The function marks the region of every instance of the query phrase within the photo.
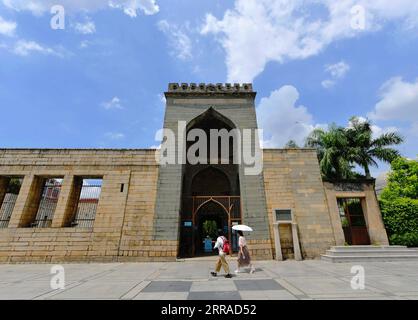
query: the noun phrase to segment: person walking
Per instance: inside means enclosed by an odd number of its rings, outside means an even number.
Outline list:
[[[254,273],[255,270],[251,262],[251,259],[249,251],[247,246],[245,237],[244,236],[242,231],[237,231],[237,232],[239,236],[238,245],[239,243],[239,249],[237,263],[238,261],[238,267],[235,273],[237,273],[241,272],[241,268],[249,266],[250,268],[250,274]]]
[[[219,255],[218,260],[215,267],[215,272],[211,272],[212,276],[216,277],[222,266],[226,274],[224,278],[231,278],[232,276],[230,273],[230,271],[228,263],[226,260],[226,253],[224,250],[224,246],[226,246],[226,242],[229,241],[224,237],[222,232],[219,232],[219,235],[215,244],[214,249],[218,249]]]

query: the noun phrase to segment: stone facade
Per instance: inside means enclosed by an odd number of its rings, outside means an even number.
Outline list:
[[[172,261],[178,256],[183,164],[159,166],[156,160],[156,149],[0,149],[0,206],[5,197],[8,178],[21,177],[23,181],[7,226],[0,229],[0,263],[47,262]],[[311,149],[264,149],[263,154],[263,173],[256,175],[245,175],[242,166],[238,168],[242,215],[242,223],[250,225],[256,230],[248,236],[248,243],[254,259],[275,259],[276,243],[280,242],[284,258],[294,258],[294,251],[291,229],[281,225],[279,234],[275,226],[274,209],[290,209],[297,227],[302,258],[317,258],[333,245],[344,243],[344,236],[338,214],[336,197],[363,197],[365,214],[372,243],[388,244],[372,184],[365,184],[362,192],[337,191],[333,183],[322,182],[315,150]],[[238,129],[257,128],[254,101],[255,95],[250,84],[238,85],[170,84],[166,93],[167,103],[164,127],[176,131],[179,120],[188,123],[211,108],[229,120]],[[93,226],[86,228],[69,225],[78,197],[76,181],[81,177],[101,177],[103,182]],[[37,209],[36,200],[40,193],[41,180],[50,177],[59,177],[63,179],[51,225],[45,228],[33,228],[30,223]]]

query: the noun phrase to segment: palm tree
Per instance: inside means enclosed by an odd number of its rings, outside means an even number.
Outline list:
[[[355,163],[364,169],[366,178],[371,178],[370,170],[370,166],[374,166],[377,167],[378,165],[375,159],[389,163],[400,156],[399,152],[395,149],[389,147],[393,145],[398,145],[403,142],[403,138],[398,134],[394,132],[385,133],[374,139],[371,124],[369,120],[365,120],[358,117],[352,117],[350,120],[350,125],[344,131],[348,144],[346,159],[350,162]]]
[[[299,148],[299,147],[295,141],[294,140],[290,140],[286,143],[285,148]]]
[[[353,166],[349,162],[347,159],[348,142],[343,128],[338,127],[334,124],[332,124],[327,132],[320,128],[313,130],[306,140],[305,146],[308,147],[316,148],[317,150],[320,167],[323,177],[330,179],[346,179],[351,178],[355,175],[352,171]]]

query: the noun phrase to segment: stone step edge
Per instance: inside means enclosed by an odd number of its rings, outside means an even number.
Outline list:
[[[404,250],[372,250],[364,251],[346,250],[342,251],[326,250],[326,253],[344,254],[351,253],[367,254],[371,253],[374,254],[381,253],[379,254],[384,254],[389,253],[387,254],[405,253],[418,254],[418,250],[410,250],[406,249]]]
[[[409,247],[405,246],[374,246],[371,245],[367,246],[332,246],[331,249],[335,249],[350,250],[354,249],[363,250],[369,250],[373,249],[378,250],[383,250],[387,249],[391,250],[391,249],[395,250],[400,249],[405,249]]]
[[[375,259],[402,259],[402,260],[407,259],[418,259],[418,255],[398,255],[378,256],[339,256],[321,255],[321,258],[327,260],[344,260],[351,259],[355,260],[364,259],[368,260]]]

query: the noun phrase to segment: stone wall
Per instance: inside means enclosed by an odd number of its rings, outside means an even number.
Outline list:
[[[175,260],[177,241],[152,241],[153,220],[156,191],[156,179],[158,175],[158,167],[155,160],[155,150],[61,150],[3,149],[0,152],[0,176],[24,176],[23,183],[9,223],[9,227],[0,229],[0,262],[45,262],[110,261],[131,260],[136,261]],[[68,212],[73,196],[74,181],[76,177],[103,177],[102,188],[93,228],[65,227]],[[32,194],[38,191],[38,177],[64,177],[51,228],[33,228],[21,227],[26,224],[27,215],[33,205],[31,202]]]
[[[4,191],[4,177],[20,176],[24,178],[8,228],[0,228],[0,263],[34,262],[149,261],[173,261],[177,257],[178,239],[158,239],[155,235],[155,217],[158,190],[161,186],[161,173],[155,159],[155,150],[134,150],[0,149],[0,194]],[[254,200],[251,191],[255,188],[251,181],[247,181],[248,186],[241,187],[244,206],[244,222],[261,228],[262,232],[248,239],[249,246],[255,259],[271,259],[274,251],[273,209],[291,209],[297,222],[303,258],[316,258],[332,245],[341,244],[343,237],[336,210],[333,206],[336,196],[350,196],[335,191],[331,184],[322,183],[315,151],[308,149],[265,149],[263,153],[264,172],[259,181],[264,184],[263,196]],[[78,177],[103,177],[103,184],[93,228],[68,227],[68,212],[74,201],[73,189]],[[31,210],[30,200],[37,187],[39,177],[59,177],[64,179],[51,228],[34,228],[22,227],[26,222],[25,214]],[[387,239],[372,186],[366,185],[363,191],[367,207],[366,215],[372,242],[386,244]],[[284,256],[289,258],[293,256],[291,232],[283,227],[280,231]],[[167,232],[177,235],[178,229],[177,219],[170,219],[159,227],[168,228]],[[252,205],[264,210],[259,204],[265,201],[266,220],[264,225],[263,217],[250,209],[248,203],[254,201]]]
[[[317,258],[333,245],[335,245],[334,231],[332,226],[324,189],[319,169],[316,151],[312,149],[264,149],[263,155],[264,167],[264,176],[265,188],[270,224],[270,234],[274,235],[273,228],[274,219],[273,214],[273,209],[291,209],[298,227],[301,250],[303,258]],[[291,232],[282,232],[283,239],[279,240],[286,245],[292,241]],[[274,239],[271,244],[274,246]]]
[[[164,128],[177,133],[179,121],[183,121],[187,124],[210,108],[214,110],[231,121],[237,129],[258,129],[254,101],[256,93],[252,89],[251,84],[236,85],[170,84],[168,90],[165,94],[166,98],[166,110],[164,124]],[[244,167],[240,164],[239,171],[240,188],[243,222],[253,226],[255,231],[247,238],[257,244],[256,259],[272,259],[269,224],[265,197],[263,175],[244,175]],[[182,164],[172,164],[161,168],[158,176],[157,202],[154,227],[156,240],[163,240],[174,241],[179,239],[178,229],[170,228],[170,226],[179,224],[179,218],[180,202],[182,189],[181,185],[183,169]],[[175,154],[178,159],[178,149]]]
[[[374,184],[374,180],[366,180],[361,182],[357,181],[353,183],[347,182],[343,183],[329,182],[324,182],[325,191],[335,234],[337,245],[344,245],[346,241],[345,240],[340,217],[339,215],[337,201],[338,198],[359,198],[362,203],[363,211],[369,237],[372,245],[389,245],[389,243],[386,231],[381,214],[379,205],[375,191]]]

